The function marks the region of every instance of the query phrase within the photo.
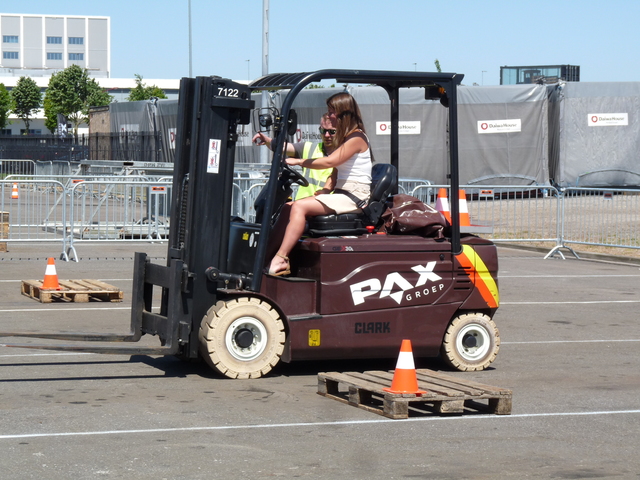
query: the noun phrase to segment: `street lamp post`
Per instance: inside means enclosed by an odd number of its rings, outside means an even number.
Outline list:
[[[191,79],[192,75],[192,34],[191,11],[191,0],[189,0],[188,5],[188,16],[189,44],[189,76]]]

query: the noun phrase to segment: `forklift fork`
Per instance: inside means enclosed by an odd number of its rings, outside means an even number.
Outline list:
[[[159,335],[162,346],[95,345],[90,343],[78,344],[33,344],[1,343],[0,346],[35,349],[113,354],[126,354],[169,355],[178,353],[182,339],[188,340],[190,329],[190,323],[181,320],[184,316],[181,303],[183,287],[186,283],[186,269],[183,262],[173,259],[168,267],[151,263],[145,253],[136,252],[134,262],[134,269],[130,331],[126,334],[66,333],[0,332],[0,337],[15,337],[60,340],[66,341],[128,343],[138,342],[144,334]],[[161,286],[167,293],[167,312],[152,313],[152,297],[154,285]]]

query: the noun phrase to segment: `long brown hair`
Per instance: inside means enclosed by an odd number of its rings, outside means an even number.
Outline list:
[[[329,97],[326,101],[328,107],[335,111],[337,120],[336,130],[336,134],[333,139],[333,147],[336,148],[343,144],[346,137],[355,130],[361,130],[366,133],[362,119],[361,113],[357,103],[353,96],[346,92],[340,92]]]

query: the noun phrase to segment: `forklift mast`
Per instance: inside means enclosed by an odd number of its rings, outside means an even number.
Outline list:
[[[182,78],[180,88],[180,106],[178,114],[178,131],[174,169],[171,217],[172,222],[169,238],[167,265],[170,269],[174,261],[182,262],[184,266],[181,293],[182,301],[173,307],[183,310],[179,313],[190,325],[189,344],[194,351],[186,353],[189,358],[197,357],[197,343],[198,325],[210,306],[217,302],[217,284],[207,280],[204,273],[207,268],[212,266],[222,272],[226,271],[233,182],[235,150],[237,139],[237,125],[250,123],[251,111],[254,107],[249,86],[218,77]],[[163,292],[161,315],[166,316],[178,314],[178,312],[169,312],[170,296],[178,294],[166,288]]]

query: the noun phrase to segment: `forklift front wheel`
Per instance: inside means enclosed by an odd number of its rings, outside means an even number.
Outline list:
[[[201,323],[199,334],[201,355],[210,366],[220,373],[230,378],[257,378],[267,373],[278,363],[283,352],[286,335],[283,322],[278,313],[269,304],[254,297],[242,297],[226,301],[220,301],[210,308]]]
[[[446,331],[441,349],[441,354],[446,363],[460,371],[472,371],[483,370],[489,366],[497,356],[500,344],[500,337],[497,327],[491,318],[483,314],[477,313],[461,314],[452,320]]]

